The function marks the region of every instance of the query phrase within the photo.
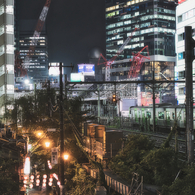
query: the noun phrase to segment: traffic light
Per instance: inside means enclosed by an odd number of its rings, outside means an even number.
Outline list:
[[[116,94],[113,94],[112,99],[113,102],[116,102]]]

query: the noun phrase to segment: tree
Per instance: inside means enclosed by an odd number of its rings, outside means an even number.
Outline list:
[[[194,186],[195,180],[195,165],[191,166],[185,165],[178,173],[178,178],[176,178],[170,186],[166,185],[163,186],[162,191],[162,195],[193,195],[195,191],[195,184]]]
[[[0,191],[2,195],[9,195],[18,194],[19,190],[19,180],[17,171],[18,161],[10,158],[3,158],[1,154],[0,163]]]
[[[111,169],[117,174],[118,174],[123,177],[123,178],[128,180],[131,181],[132,175],[132,173],[138,170],[140,166],[139,164],[150,151],[150,150],[154,148],[154,143],[147,138],[146,136],[140,135],[129,135],[126,142],[125,143],[125,147],[119,153],[119,154],[114,157],[110,162],[108,166]]]
[[[76,164],[75,171],[75,175],[72,179],[73,183],[73,187],[72,188],[69,192],[70,195],[81,195],[85,194],[90,195],[94,195],[96,185],[95,184],[95,180],[93,180],[90,176],[86,174],[85,170],[78,164]]]
[[[113,158],[109,164],[109,168],[111,168],[114,172],[118,174],[125,179],[130,181],[132,177],[132,173],[135,172],[144,177],[144,182],[146,183],[158,185],[162,186],[163,185],[171,185],[171,184],[176,176],[180,166],[180,164],[177,158],[177,154],[170,148],[160,148],[158,149],[154,147],[154,143],[148,139],[148,137],[141,135],[129,135],[125,145],[124,149],[120,151],[120,153]]]

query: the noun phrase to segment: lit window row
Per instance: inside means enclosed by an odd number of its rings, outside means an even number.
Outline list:
[[[117,6],[111,6],[113,7],[106,8],[106,12],[109,11],[116,10],[114,9],[119,9],[119,5],[115,5]]]
[[[143,21],[151,19],[159,19],[157,18],[171,21],[175,21],[175,17],[164,15],[154,14],[156,15],[149,15],[140,17],[140,20]],[[113,24],[109,24],[107,27],[106,25],[106,29],[109,29],[122,26],[125,25],[131,24],[131,20],[127,20],[127,21],[115,23]],[[150,23],[144,23],[146,24],[141,24],[141,28],[142,26],[144,27],[150,25]],[[139,25],[137,25],[137,28],[139,28]],[[130,16],[129,14],[128,17]]]
[[[109,17],[116,16],[114,15],[119,15],[119,11],[115,11],[117,12],[112,12],[108,14],[106,14],[106,18]]]
[[[4,5],[1,5],[0,8],[0,15],[1,15],[6,12],[8,14],[12,14],[13,16],[14,12],[14,8],[13,5],[8,5],[6,6],[6,10],[4,9]]]
[[[107,41],[113,40],[120,39],[124,38],[119,35],[117,35],[112,37],[107,38],[106,42]]]
[[[123,32],[123,28],[118,28],[120,29],[114,29],[116,30],[109,31],[105,34],[110,35],[117,33],[116,34],[120,32]]]
[[[144,34],[152,32],[156,32],[169,33],[175,34],[175,30],[164,28],[158,27],[154,27],[156,28],[151,28],[143,30],[140,31],[140,34]]]
[[[127,5],[131,5],[136,4],[142,2],[147,1],[149,0],[130,0],[132,1],[129,1],[128,0]]]

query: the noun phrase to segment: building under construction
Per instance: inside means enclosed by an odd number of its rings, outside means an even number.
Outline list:
[[[174,80],[175,52],[175,13],[176,5],[175,0],[106,0],[106,58],[107,60],[105,69],[109,70],[109,76],[111,81],[126,80],[149,80],[153,79],[166,81],[167,80]],[[132,88],[132,98],[137,97],[137,105],[148,105],[152,103],[152,86],[143,84],[135,85],[129,84]],[[171,102],[175,104],[174,84],[167,84],[165,83],[157,86],[153,86],[155,89],[156,99],[156,103],[165,102]],[[132,38],[126,44],[128,37]]]

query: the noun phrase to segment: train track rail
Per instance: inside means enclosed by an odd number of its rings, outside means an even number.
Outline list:
[[[153,140],[155,144],[155,147],[160,148],[162,145],[166,140],[168,136],[168,134],[162,134],[164,135],[160,134],[156,133],[156,134],[142,132],[136,131],[122,130],[125,137],[129,134],[140,134],[148,136],[150,140]],[[186,141],[184,136],[178,136],[177,141],[175,138],[175,136],[174,135],[170,142],[170,146],[175,149],[176,145],[176,141],[178,142],[177,143],[178,151],[182,157],[181,161],[186,159],[186,150],[187,152],[186,145]],[[195,157],[195,152],[194,155]]]

